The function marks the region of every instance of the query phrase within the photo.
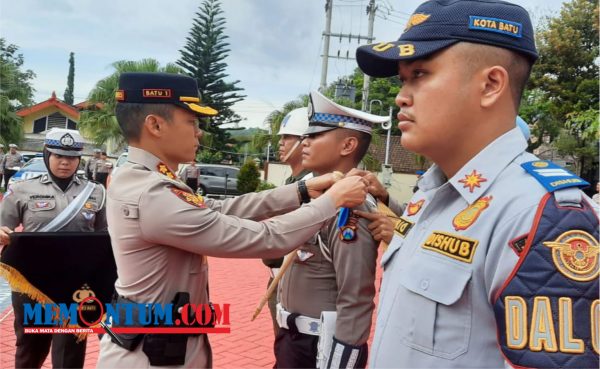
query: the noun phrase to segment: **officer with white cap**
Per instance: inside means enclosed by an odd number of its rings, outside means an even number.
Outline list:
[[[93,174],[94,170],[96,167],[96,162],[101,159],[101,155],[102,151],[98,148],[93,149],[93,155],[86,163],[84,169],[86,176],[89,180],[93,179]]]
[[[7,190],[0,205],[0,244],[5,245],[10,242],[9,234],[22,223],[24,232],[93,232],[107,229],[105,209],[105,192],[102,186],[78,177],[76,172],[80,162],[84,141],[78,131],[74,130],[54,128],[46,134],[43,154],[48,173],[38,177],[16,182]],[[78,342],[76,336],[69,334],[41,335],[24,333],[24,303],[36,304],[33,300],[21,293],[12,292],[12,300],[15,317],[15,330],[17,346],[14,367],[21,368],[41,367],[52,345],[52,365],[56,368],[82,368],[84,364],[86,341]]]
[[[8,189],[8,183],[10,179],[18,170],[22,166],[23,162],[23,158],[21,154],[17,152],[18,146],[12,142],[9,146],[9,153],[5,154],[2,163],[3,168],[5,185],[5,189]]]
[[[291,170],[291,175],[285,180],[284,184],[290,184],[302,180],[310,179],[313,176],[311,171],[303,168],[302,163],[302,149],[301,145],[304,134],[308,128],[309,124],[308,119],[308,111],[306,107],[301,107],[291,111],[283,118],[278,132],[279,140],[279,157],[281,161],[288,164]],[[276,259],[263,259],[263,263],[270,268],[270,276],[268,284],[269,286],[278,272],[283,262],[283,257]],[[271,314],[275,336],[277,336],[279,329],[276,319],[276,314],[277,294],[273,293],[268,300],[268,306]]]
[[[280,328],[275,344],[276,368],[365,368],[368,354],[367,342],[370,332],[372,314],[374,309],[375,277],[377,246],[368,229],[368,221],[355,215],[353,211],[360,210],[370,212],[376,211],[376,201],[369,195],[364,203],[351,209],[341,209],[336,217],[330,218],[311,239],[299,247],[297,252],[287,256],[294,258],[280,285],[277,318]],[[309,126],[302,144],[302,166],[318,174],[337,171],[345,174],[360,163],[370,144],[372,125],[387,122],[389,118],[374,115],[339,105],[315,91],[310,94],[309,115]]]
[[[3,163],[5,155],[6,155],[4,150],[5,148],[4,144],[0,144],[0,186],[1,186],[3,178],[4,172],[4,167]]]

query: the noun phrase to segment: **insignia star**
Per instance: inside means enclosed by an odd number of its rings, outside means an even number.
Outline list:
[[[469,174],[465,175],[465,178],[458,181],[459,182],[464,184],[463,188],[469,188],[470,193],[473,193],[475,187],[481,188],[480,183],[485,182],[488,180],[484,178],[482,178],[482,174],[476,172],[478,171],[474,170],[473,170],[471,174]]]

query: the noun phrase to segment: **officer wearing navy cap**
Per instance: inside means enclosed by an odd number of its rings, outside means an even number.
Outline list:
[[[403,147],[432,159],[434,164],[419,181],[419,189],[400,217],[407,231],[394,235],[381,261],[384,272],[370,367],[450,368],[500,368],[506,365],[533,368],[598,368],[599,340],[598,276],[599,272],[598,220],[592,201],[578,188],[589,184],[559,166],[539,159],[525,151],[527,143],[515,122],[523,89],[537,56],[532,25],[528,14],[521,6],[498,0],[431,0],[420,5],[410,17],[403,33],[397,41],[361,46],[357,51],[357,61],[363,72],[376,77],[399,76],[402,86],[396,98]]]
[[[0,245],[10,244],[9,234],[21,224],[24,232],[84,232],[105,231],[107,227],[105,209],[105,193],[103,187],[85,179],[79,178],[76,174],[85,141],[76,130],[54,128],[48,131],[44,139],[43,159],[48,170],[47,174],[13,183],[5,194],[0,206]],[[16,337],[15,368],[40,368],[48,355],[50,347],[52,351],[52,364],[54,368],[82,368],[84,364],[86,345],[86,340],[80,341],[73,334],[25,334],[23,324],[25,315],[24,303],[36,304],[28,295],[12,291],[12,301],[15,318],[15,333]]]
[[[351,209],[340,210],[338,217],[331,217],[312,238],[298,248],[297,252],[291,255],[294,259],[288,271],[281,280],[279,295],[281,303],[277,306],[277,319],[280,329],[275,344],[276,368],[364,368],[367,362],[368,352],[367,341],[369,337],[374,304],[377,245],[370,235],[367,220],[354,215],[353,211],[376,212],[376,201],[369,195],[365,202]],[[374,115],[339,105],[315,91],[310,94],[308,125],[302,145],[302,166],[318,174],[336,171],[346,173],[359,164],[369,147],[373,125],[387,122],[389,118]]]
[[[157,73],[124,73],[120,76],[116,110],[117,119],[129,146],[128,160],[113,177],[108,192],[107,209],[109,230],[118,272],[115,288],[118,295],[117,303],[171,303],[178,296],[189,296],[189,303],[199,306],[209,303],[207,256],[223,257],[270,258],[282,256],[317,232],[322,222],[334,216],[338,207],[362,204],[367,193],[364,179],[356,176],[343,179],[332,185],[334,176],[329,174],[263,192],[247,194],[236,198],[219,201],[198,196],[174,174],[178,165],[194,159],[202,132],[198,125],[198,116],[214,116],[218,111],[201,104],[195,79],[180,75]],[[118,334],[118,338],[103,336],[97,367],[118,367],[135,368],[155,366],[178,366],[210,369],[213,362],[207,335],[146,335],[136,336]],[[301,203],[310,201],[310,197],[319,197],[301,207]],[[262,222],[251,220],[266,218],[270,220]],[[275,216],[295,209],[292,213]],[[319,196],[328,187],[327,193]]]

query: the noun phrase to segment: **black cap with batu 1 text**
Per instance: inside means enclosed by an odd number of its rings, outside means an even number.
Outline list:
[[[196,80],[190,77],[181,75],[165,73],[152,73],[133,72],[129,73],[122,73],[120,76],[118,89],[115,94],[117,103],[138,103],[161,104],[173,104],[200,115],[211,116],[218,114],[217,110],[207,106],[201,105],[201,100]]]
[[[420,5],[410,17],[403,33],[397,41],[365,45],[357,48],[356,59],[361,70],[368,75],[375,77],[389,77],[397,74],[399,61],[421,59],[461,41],[491,45],[512,50],[522,54],[534,62],[538,56],[535,45],[533,29],[529,15],[526,10],[519,6],[508,2],[496,0],[431,0]]]

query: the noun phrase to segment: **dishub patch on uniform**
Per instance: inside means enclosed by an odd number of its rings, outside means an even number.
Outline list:
[[[394,231],[403,237],[407,237],[406,236],[415,223],[401,217],[397,219],[394,223]]]
[[[460,261],[471,263],[478,244],[477,240],[472,239],[462,236],[447,233],[438,231],[434,231],[431,235],[428,236],[422,247],[439,253]]]

